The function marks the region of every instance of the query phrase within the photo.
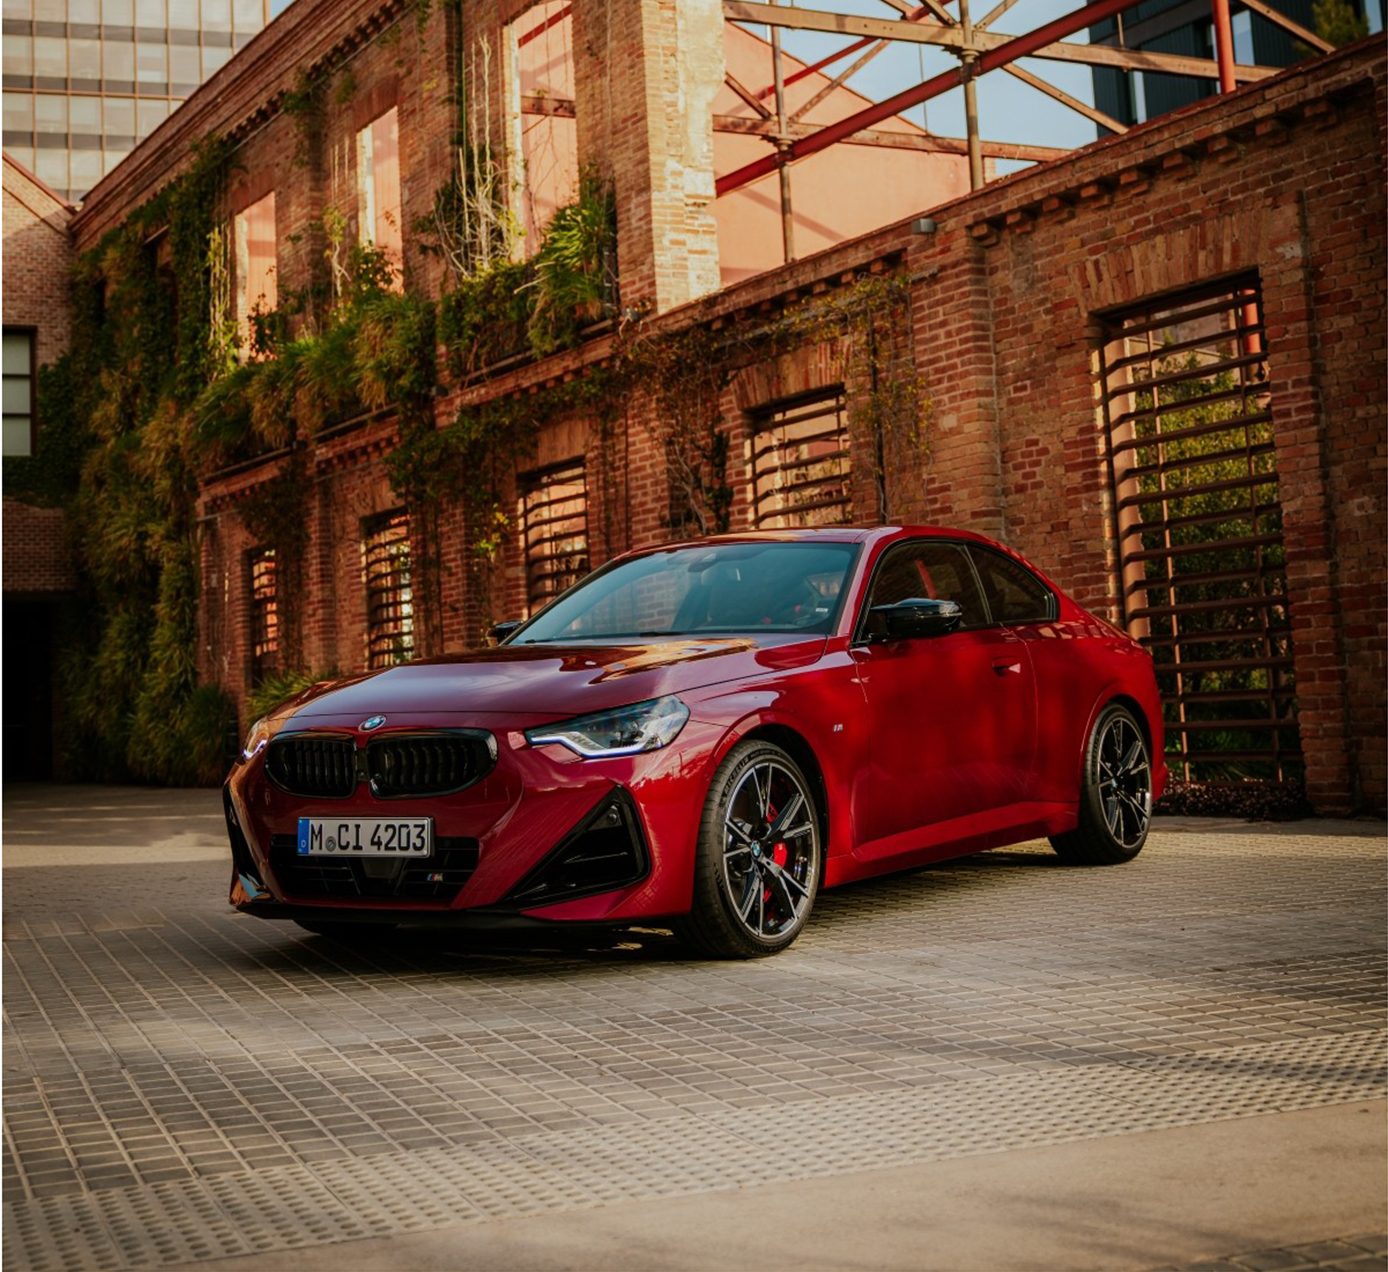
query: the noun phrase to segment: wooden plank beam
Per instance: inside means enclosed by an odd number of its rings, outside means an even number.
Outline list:
[[[1105,45],[1075,44],[1059,41],[1046,45],[1026,55],[1043,59],[1091,65],[1112,66],[1128,70],[1137,70],[1218,80],[1218,67],[1214,60],[1181,55],[1119,48]],[[1275,68],[1245,65],[1235,67],[1237,79],[1242,82],[1255,82],[1277,73]],[[985,50],[996,48],[1015,38],[1004,34],[975,30],[975,41]]]
[[[893,39],[959,49],[963,47],[963,36],[957,28],[934,23],[915,22],[841,14],[817,10],[791,8],[748,0],[724,0],[724,16],[726,20],[743,21],[786,28],[883,39]]]
[[[753,109],[761,118],[769,118],[772,113],[755,94],[730,73],[725,73],[725,82],[742,101]]]
[[[1322,52],[1330,52],[1334,50],[1334,45],[1280,12],[1262,0],[1239,0],[1248,8],[1259,14],[1269,21],[1283,28],[1310,46]]]
[[[1128,126],[1014,64],[999,69],[1050,97],[1112,132],[1119,134],[1128,132]]]
[[[871,129],[864,129],[844,139],[842,143],[880,148],[963,155],[967,154],[966,139],[917,132],[903,133]],[[1072,154],[1072,150],[1065,148],[985,141],[981,142],[984,157],[1035,162],[1044,162]],[[775,142],[777,135],[774,121],[751,120],[740,116],[715,115],[713,131],[756,136]],[[793,124],[788,128],[792,138],[809,135],[815,131],[815,125]]]
[[[747,0],[724,0],[725,19],[800,29],[926,44],[958,51],[965,47],[963,34],[957,26],[873,18],[786,7]],[[1028,52],[1027,57],[1218,80],[1218,66],[1213,60],[1183,55],[1119,48],[1106,45],[1078,44],[1055,41]],[[991,51],[1022,37],[975,28],[974,47],[981,52]],[[1254,82],[1275,73],[1274,68],[1236,66],[1236,77],[1242,82]]]
[[[824,85],[790,116],[792,122],[798,121],[808,114],[812,109],[836,90],[850,77],[869,63],[889,47],[887,41],[878,41],[870,46],[867,51],[854,61],[843,71]]]
[[[525,115],[576,118],[576,108],[574,100],[554,98],[546,96],[522,96],[521,101],[521,114]]]

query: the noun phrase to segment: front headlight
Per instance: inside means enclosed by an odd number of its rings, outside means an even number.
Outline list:
[[[524,736],[531,745],[558,743],[585,758],[628,756],[667,746],[680,732],[689,716],[689,710],[677,697],[670,695],[619,708],[527,730]]]
[[[250,760],[264,748],[271,736],[271,732],[268,722],[268,717],[262,717],[251,726],[242,750],[242,760]]]

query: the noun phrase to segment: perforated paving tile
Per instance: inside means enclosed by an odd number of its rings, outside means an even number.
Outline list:
[[[1384,847],[1381,836],[1221,830],[1210,834],[1157,833],[1141,859],[1117,871],[1060,869],[1040,844],[824,894],[807,935],[785,956],[749,964],[686,963],[666,940],[606,951],[478,951],[439,943],[350,948],[225,911],[221,864],[182,861],[155,886],[126,867],[30,867],[6,871],[5,1269],[114,1268],[182,1264],[520,1215],[735,1188],[759,1182],[768,1145],[774,1145],[780,1178],[806,1178],[1361,1100],[1384,1093]]]

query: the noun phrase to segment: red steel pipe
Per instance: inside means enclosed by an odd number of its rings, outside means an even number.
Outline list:
[[[963,81],[962,67],[949,70],[797,140],[786,149],[784,160],[777,154],[764,156],[717,179],[715,188],[717,197],[726,194],[777,170],[782,162],[790,162],[809,156],[883,120],[959,86]],[[975,75],[1009,64],[1094,23],[1133,7],[1140,0],[1099,0],[981,54],[976,64]]]
[[[567,5],[562,8],[520,36],[517,41],[518,46],[524,46],[551,28],[557,25],[570,15],[573,5]]]
[[[1212,10],[1214,41],[1218,66],[1220,93],[1225,94],[1235,91],[1236,85],[1232,30],[1229,0],[1212,0]]]

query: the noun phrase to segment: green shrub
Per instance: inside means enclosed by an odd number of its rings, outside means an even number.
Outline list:
[[[247,701],[247,727],[256,720],[271,713],[288,700],[316,684],[336,678],[339,673],[335,670],[313,673],[300,669],[293,669],[268,677],[249,694]]]

